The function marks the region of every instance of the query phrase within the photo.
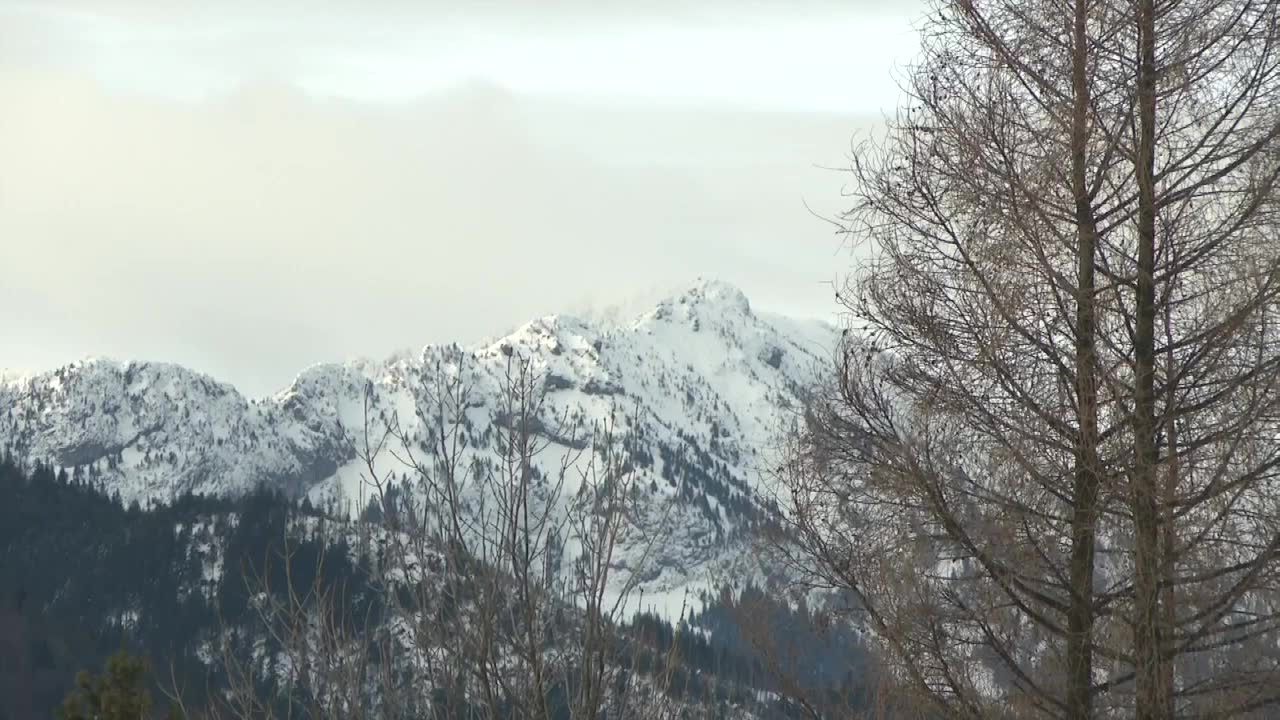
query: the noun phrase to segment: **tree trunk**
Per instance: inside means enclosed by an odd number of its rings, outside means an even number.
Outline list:
[[[1157,459],[1154,383],[1155,357],[1154,339],[1155,321],[1155,208],[1154,163],[1156,120],[1155,13],[1153,0],[1138,0],[1138,131],[1136,179],[1138,184],[1136,303],[1136,318],[1133,354],[1135,387],[1133,408],[1134,464],[1131,479],[1131,497],[1135,536],[1135,594],[1134,613],[1135,713],[1138,720],[1155,720],[1164,716],[1164,705],[1161,701],[1159,583],[1161,564],[1159,548],[1160,524],[1156,485]]]
[[[1068,683],[1066,716],[1071,720],[1088,720],[1092,715],[1093,593],[1097,514],[1098,476],[1098,404],[1095,371],[1095,285],[1096,225],[1086,179],[1086,159],[1089,103],[1087,34],[1087,0],[1076,0],[1074,12],[1072,73],[1073,107],[1071,130],[1071,165],[1078,243],[1077,292],[1075,326],[1075,366],[1078,421],[1071,525],[1070,598],[1067,645]]]

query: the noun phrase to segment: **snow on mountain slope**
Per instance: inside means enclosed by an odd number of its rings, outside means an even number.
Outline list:
[[[233,388],[180,366],[90,359],[48,372],[0,381],[0,446],[23,458],[57,463],[130,501],[165,500],[181,492],[240,493],[263,481],[318,500],[346,497],[359,507],[364,427],[397,419],[413,438],[427,439],[419,416],[432,417],[428,381],[437,372],[463,374],[474,389],[468,420],[475,437],[483,438],[499,413],[504,375],[510,357],[528,358],[547,384],[546,427],[554,427],[553,416],[571,420],[538,461],[547,475],[578,449],[593,425],[612,415],[629,439],[627,450],[646,490],[650,529],[663,534],[659,544],[623,548],[621,563],[644,576],[649,598],[680,605],[677,596],[716,572],[737,577],[755,572],[743,532],[767,513],[756,486],[784,423],[791,421],[801,392],[834,345],[837,334],[829,325],[755,313],[740,290],[719,281],[700,281],[628,322],[591,322],[567,316],[549,316],[529,322],[508,335],[473,347],[429,346],[416,356],[404,355],[385,361],[318,365],[303,371],[289,387],[266,399],[246,399]]]

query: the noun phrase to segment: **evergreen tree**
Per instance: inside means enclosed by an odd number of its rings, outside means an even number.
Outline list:
[[[94,676],[84,670],[77,675],[76,687],[67,697],[57,716],[62,720],[138,720],[152,717],[153,701],[148,686],[149,669],[145,660],[122,650],[108,659],[102,675]],[[178,714],[171,711],[168,717],[172,720],[177,720]]]

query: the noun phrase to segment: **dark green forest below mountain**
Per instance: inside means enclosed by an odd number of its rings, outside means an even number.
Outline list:
[[[269,632],[254,633],[251,593],[264,586],[282,594],[290,586],[303,591],[314,583],[345,589],[350,618],[378,618],[379,596],[370,589],[370,562],[349,545],[346,535],[332,530],[345,525],[323,510],[265,489],[234,499],[185,495],[163,505],[126,507],[85,480],[40,465],[28,472],[7,458],[0,459],[0,685],[0,720],[51,718],[81,669],[99,669],[107,658],[121,649],[149,659],[156,692],[179,688],[190,706],[198,707],[228,681],[214,652],[224,627],[246,629],[233,651],[251,655],[250,637],[270,643]],[[636,614],[622,631],[629,641],[647,649],[649,654],[628,654],[637,672],[647,671],[648,658],[680,657],[676,687],[693,697],[704,697],[706,684],[713,681],[719,695],[734,687],[738,702],[782,693],[774,668],[779,656],[809,690],[847,697],[851,708],[869,702],[864,682],[868,661],[856,636],[843,630],[822,629],[808,610],[776,602],[756,588],[723,593],[677,626],[652,615]],[[766,622],[788,646],[764,654],[742,630],[742,608],[751,607],[753,623]],[[786,718],[799,710],[777,698],[766,714]],[[225,559],[220,573],[209,571],[215,554]],[[287,576],[281,559],[287,547],[292,559]]]

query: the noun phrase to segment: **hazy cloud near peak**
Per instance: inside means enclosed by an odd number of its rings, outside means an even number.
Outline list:
[[[0,273],[0,322],[8,336],[0,365],[46,365],[88,353],[187,361],[262,393],[279,386],[304,364],[362,354],[377,356],[405,345],[480,338],[538,315],[614,300],[643,288],[711,274],[741,284],[758,304],[821,313],[828,307],[825,281],[844,264],[825,226],[805,213],[804,201],[834,213],[842,177],[812,163],[838,164],[859,119],[839,116],[603,110],[510,96],[490,88],[474,88],[394,110],[318,100],[279,87],[239,93],[212,107],[119,97],[58,73],[0,72],[0,92],[10,109],[0,121],[0,237],[5,238]]]
[[[0,328],[0,367],[45,368],[89,354],[183,362],[260,394],[282,387],[305,365],[439,342],[489,337],[538,315],[617,303],[650,290],[713,275],[742,286],[757,307],[825,317],[832,311],[828,282],[849,266],[828,226],[807,212],[836,213],[846,177],[818,166],[843,166],[852,136],[875,125],[876,111],[816,112],[815,108],[892,106],[845,58],[807,85],[789,78],[815,62],[811,55],[747,60],[737,24],[718,37],[675,22],[667,35],[635,35],[633,51],[661,55],[669,38],[673,56],[696,51],[698,38],[727,37],[723,56],[686,57],[694,66],[634,70],[631,95],[593,90],[593,75],[575,75],[576,56],[510,56],[493,65],[473,57],[448,84],[410,93],[412,72],[435,61],[388,43],[363,66],[351,55],[363,32],[396,34],[382,13],[358,16],[365,25],[343,32],[303,13],[293,35],[249,4],[191,3],[188,8],[218,6],[220,21],[168,30],[152,3],[0,3]],[[559,3],[566,19],[560,30],[576,50],[595,47],[589,30],[571,28],[575,3]],[[750,31],[793,44],[809,36],[802,22],[771,36],[764,24]],[[530,31],[512,36],[515,48],[546,50],[546,36]],[[236,77],[213,93],[199,90],[199,79],[230,72]],[[816,97],[824,78],[845,77],[850,87]],[[520,88],[521,76],[488,72],[527,65],[539,67]],[[396,102],[368,102],[384,83]],[[726,91],[703,96],[700,87],[715,80]],[[204,37],[206,45],[179,47],[190,37]],[[514,23],[491,25],[500,38]],[[863,92],[853,103],[829,98]],[[391,3],[411,13],[420,3]],[[483,29],[478,14],[463,19]]]

